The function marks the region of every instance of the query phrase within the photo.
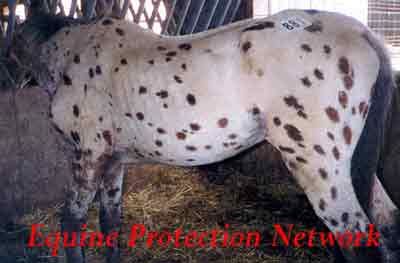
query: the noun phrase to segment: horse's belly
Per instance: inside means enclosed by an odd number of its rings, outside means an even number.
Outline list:
[[[148,162],[163,163],[182,166],[189,166],[206,164],[220,161],[235,155],[240,152],[264,140],[266,135],[265,115],[262,119],[260,109],[244,109],[243,111],[237,110],[233,113],[224,115],[225,114],[215,112],[196,118],[189,116],[184,117],[178,116],[173,120],[154,122],[144,122],[141,126],[136,125],[131,127],[128,133],[122,134],[118,140],[117,149],[125,154],[125,162]]]

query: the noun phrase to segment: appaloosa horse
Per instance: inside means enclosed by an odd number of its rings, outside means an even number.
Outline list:
[[[352,18],[338,14],[313,10],[287,10],[264,19],[248,20],[203,33],[181,37],[168,37],[157,35],[129,22],[104,18],[89,24],[62,28],[43,45],[42,56],[50,72],[50,81],[42,85],[52,92],[51,117],[58,130],[74,144],[76,151],[73,174],[74,181],[64,209],[62,229],[67,232],[79,231],[86,218],[89,205],[99,190],[101,200],[100,221],[103,232],[118,231],[121,220],[121,194],[124,164],[160,163],[182,166],[195,166],[224,160],[264,140],[268,141],[280,151],[287,166],[305,192],[316,213],[331,231],[365,231],[371,222],[376,224],[384,238],[380,250],[380,260],[354,248],[343,249],[344,256],[353,262],[398,262],[398,239],[394,217],[396,210],[375,175],[386,117],[394,89],[390,61],[383,44],[370,30]],[[85,261],[81,248],[67,248],[68,262],[78,263]],[[108,262],[116,262],[119,258],[118,246],[107,251]],[[368,193],[375,179],[374,196]]]

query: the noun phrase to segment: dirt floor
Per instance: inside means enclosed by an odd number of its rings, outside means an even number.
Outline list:
[[[295,184],[280,161],[279,156],[270,146],[264,145],[254,152],[217,165],[208,166],[197,169],[182,169],[157,166],[128,169],[128,175],[125,184],[124,207],[124,223],[122,231],[123,262],[175,263],[182,262],[269,262],[332,262],[332,252],[323,247],[305,248],[286,247],[282,242],[276,247],[271,247],[274,232],[273,224],[287,225],[294,224],[294,232],[315,228],[319,231],[328,231],[315,216],[304,195]],[[223,230],[226,224],[230,224],[229,233],[255,231],[259,232],[262,238],[258,248],[180,248],[156,246],[152,248],[144,248],[142,241],[134,248],[127,248],[130,230],[133,224],[144,224],[149,231],[173,231],[180,228],[184,231],[210,231],[214,229]],[[38,248],[30,249],[26,247],[30,224],[39,223],[46,225],[42,233],[58,231],[59,206],[46,210],[39,210],[22,218],[18,225],[10,226],[0,234],[0,262],[63,262],[62,252],[56,257],[50,257],[48,248]],[[85,251],[89,263],[105,262],[103,248],[95,248]],[[90,210],[88,231],[99,231],[99,226],[97,222],[98,204],[94,204]],[[267,161],[259,156],[269,155]]]

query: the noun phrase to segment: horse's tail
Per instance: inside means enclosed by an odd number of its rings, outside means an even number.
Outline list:
[[[386,131],[389,124],[393,122],[391,113],[393,106],[393,97],[395,90],[395,86],[390,57],[382,41],[370,31],[366,31],[363,36],[370,45],[375,51],[379,59],[380,64],[379,68],[379,72],[371,94],[370,107],[366,122],[360,138],[356,147],[351,164],[351,171],[353,184],[355,188],[356,194],[364,210],[368,212],[374,180],[374,174],[376,174],[386,188],[387,183],[386,176],[383,172],[384,156],[388,142],[387,133]]]
[[[82,24],[90,22],[90,21],[57,15],[40,12],[35,12],[23,23],[16,28],[16,30],[11,51],[17,58],[17,66],[12,67],[15,72],[11,72],[11,74],[18,75],[18,70],[26,73],[24,75],[31,76],[40,86],[50,94],[54,94],[55,90],[55,85],[50,77],[49,71],[46,66],[46,61],[42,61],[41,56],[40,58],[42,44],[46,42],[60,30],[64,28]],[[18,65],[23,65],[23,67],[19,67]]]

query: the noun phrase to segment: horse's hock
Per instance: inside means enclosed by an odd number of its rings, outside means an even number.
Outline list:
[[[12,91],[12,89],[0,90],[0,147],[1,151],[0,158],[0,183],[2,187],[0,193],[0,223],[6,223],[13,220],[17,216],[28,212],[40,204],[40,207],[48,207],[62,200],[64,189],[68,184],[70,168],[67,156],[70,149],[55,131],[48,120],[49,99],[47,95],[38,88],[29,88]]]

